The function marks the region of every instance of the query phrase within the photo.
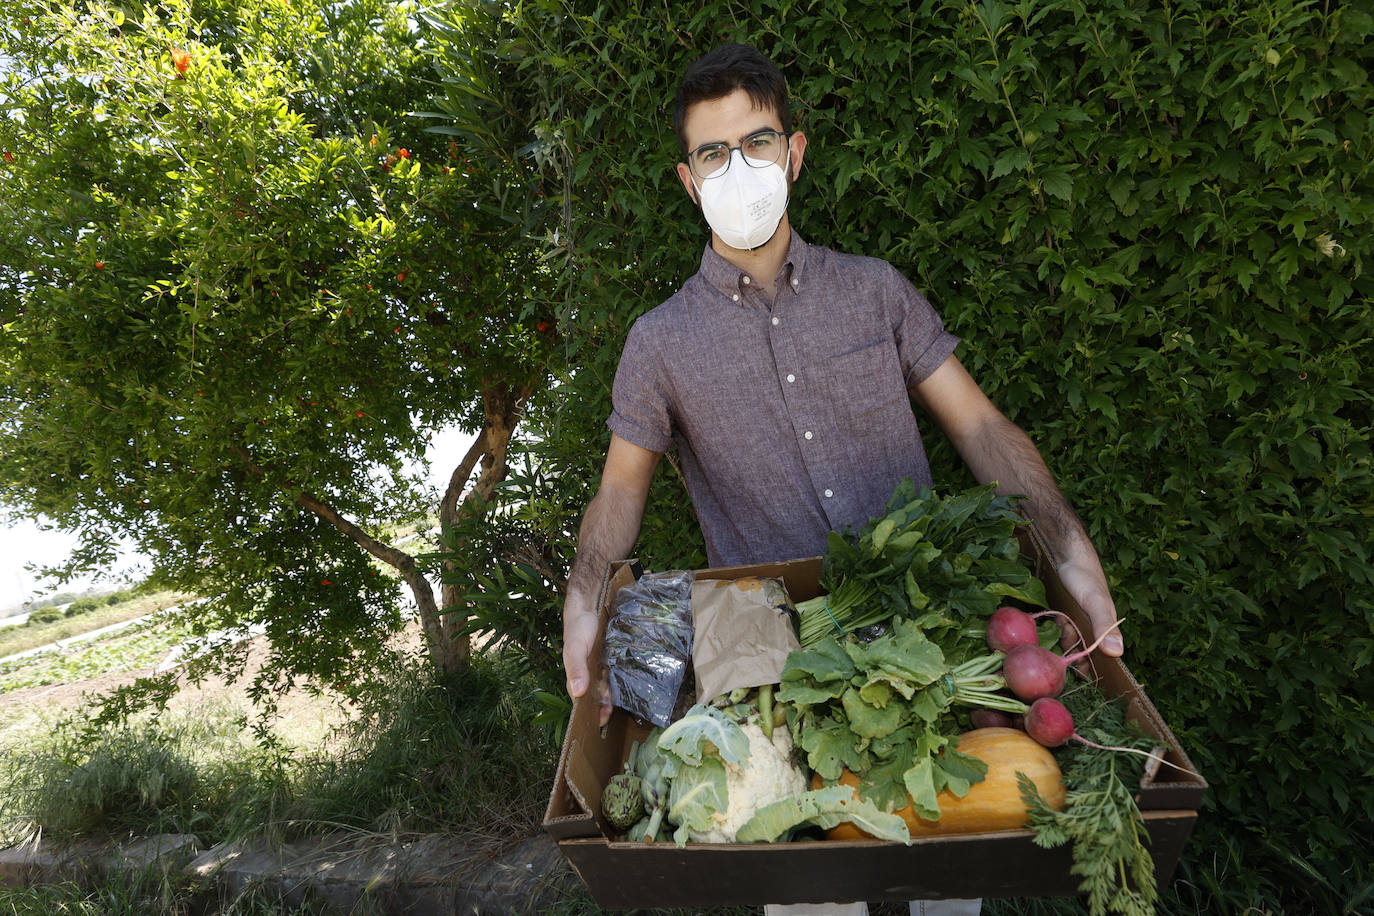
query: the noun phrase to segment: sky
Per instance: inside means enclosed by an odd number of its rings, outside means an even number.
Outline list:
[[[57,531],[47,530],[30,521],[8,523],[0,518],[0,614],[18,607],[27,601],[50,594],[55,581],[38,578],[29,565],[44,566],[56,565],[68,558],[75,542],[75,537]],[[456,429],[445,429],[435,434],[428,453],[430,483],[438,488],[446,487],[450,474],[472,443],[474,436]],[[62,591],[78,591],[95,585],[108,590],[125,586],[119,577],[136,571],[147,559],[132,551],[123,556],[113,578],[75,581],[61,587]]]

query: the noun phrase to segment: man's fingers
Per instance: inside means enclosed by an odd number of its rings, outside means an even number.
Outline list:
[[[587,651],[576,643],[565,644],[563,655],[566,677],[566,684],[569,695],[575,699],[586,693],[590,680],[587,670],[586,657]]]
[[[603,667],[597,686],[597,693],[599,700],[599,724],[604,727],[609,720],[613,711],[609,681],[609,672]]]

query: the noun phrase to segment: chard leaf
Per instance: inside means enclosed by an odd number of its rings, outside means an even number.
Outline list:
[[[847,768],[854,772],[863,772],[867,767],[867,760],[857,745],[855,735],[844,722],[833,719],[826,719],[820,725],[803,731],[798,742],[807,753],[809,767],[828,781],[833,782],[839,779],[843,769]]]
[[[925,687],[917,692],[911,700],[909,707],[913,717],[929,725],[933,725],[948,707],[950,700],[950,695],[944,684],[938,682]]]
[[[895,692],[909,695],[911,688],[902,681],[881,675],[877,675],[858,688],[861,698],[867,703],[879,709],[885,708]]]
[[[910,802],[909,794],[904,783],[904,775],[914,764],[913,744],[909,739],[909,733],[904,733],[904,740],[894,746],[890,755],[875,762],[860,779],[860,794],[882,810],[893,811],[906,807]]]
[[[931,820],[938,819],[940,815],[935,784],[935,769],[932,759],[928,756],[920,756],[912,767],[903,774],[903,784],[909,796],[913,809],[920,817]]]
[[[798,796],[772,803],[757,810],[735,835],[739,842],[778,841],[799,826],[814,824],[827,830],[842,823],[850,823],[869,835],[888,841],[910,843],[910,837],[904,820],[899,816],[882,812],[870,802],[856,796],[849,786],[835,786],[809,791]]]
[[[987,772],[987,764],[978,758],[960,752],[954,747],[952,742],[948,742],[941,753],[934,760],[938,771],[937,780],[942,781],[941,790],[946,789],[958,797],[964,797],[972,785],[983,780]]]
[[[846,715],[849,721],[849,729],[856,735],[862,738],[880,738],[891,734],[901,726],[903,711],[899,704],[891,704],[881,709],[865,701],[858,688],[851,688],[844,693],[841,700]]]
[[[812,686],[837,685],[841,687],[832,696],[839,697],[843,687],[855,673],[854,663],[838,640],[831,638],[822,640],[809,649],[795,649],[788,655],[782,675],[782,685],[785,689],[796,683],[812,682]]]
[[[947,673],[948,668],[940,648],[926,638],[919,628],[906,621],[897,620],[893,632],[868,644],[850,644],[849,653],[858,668],[903,680],[916,687],[926,686]]]
[[[822,686],[796,681],[784,681],[775,691],[775,700],[804,708],[826,703],[841,696],[849,686],[847,681],[829,682]]]

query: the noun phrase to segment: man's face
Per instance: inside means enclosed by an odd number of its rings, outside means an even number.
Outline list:
[[[684,131],[689,152],[707,143],[723,143],[730,147],[739,146],[745,138],[761,130],[782,131],[781,118],[770,108],[758,108],[744,90],[737,90],[724,97],[695,103],[687,109],[684,121]],[[788,185],[799,175],[806,143],[805,136],[796,130],[788,139]],[[678,163],[677,170],[686,191],[695,203],[700,204],[692,173],[686,162]]]

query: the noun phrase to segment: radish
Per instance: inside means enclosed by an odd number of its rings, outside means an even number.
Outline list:
[[[1070,656],[1062,656],[1033,644],[1021,645],[1008,652],[1003,664],[1003,671],[1008,687],[1022,700],[1029,702],[1045,697],[1057,696],[1064,689],[1066,678],[1065,671],[1069,665],[1089,655],[1113,629],[1119,625],[1119,619],[1110,627],[1090,646]]]
[[[977,708],[970,713],[970,719],[974,728],[997,727],[1013,728],[1018,727],[1010,714],[997,710],[985,708]]]
[[[1033,702],[1024,718],[1025,732],[1040,744],[1048,748],[1058,747],[1073,739],[1087,746],[1102,750],[1131,752],[1158,761],[1186,773],[1198,776],[1194,771],[1175,765],[1155,754],[1135,748],[1102,745],[1085,738],[1077,733],[1071,713],[1060,701],[1052,697],[1042,697]]]
[[[1047,610],[1032,614],[1027,613],[1011,606],[1004,606],[997,609],[990,618],[986,630],[987,642],[992,650],[1008,653],[1019,645],[1038,645],[1037,620],[1042,617],[1052,615],[1062,620],[1061,629],[1067,628],[1070,632],[1077,633],[1077,628],[1068,616],[1059,611]]]
[[[997,609],[990,618],[986,630],[986,639],[991,649],[1005,653],[1020,645],[1033,645],[1038,643],[1035,620],[1028,614],[1015,607],[1004,606]]]

